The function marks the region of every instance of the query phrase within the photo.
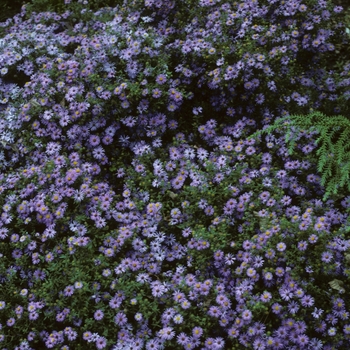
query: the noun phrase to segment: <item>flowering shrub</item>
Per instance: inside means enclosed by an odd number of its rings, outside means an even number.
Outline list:
[[[2,285],[0,303],[0,340],[4,349],[161,349],[207,349],[264,348],[348,349],[350,329],[348,289],[349,259],[348,219],[350,195],[333,194],[326,202],[316,162],[315,132],[299,131],[297,152],[289,154],[285,136],[279,129],[272,136],[249,138],[260,127],[290,113],[303,113],[312,109],[346,113],[349,64],[337,70],[330,63],[334,49],[347,35],[341,21],[342,8],[325,1],[296,2],[265,1],[221,4],[217,1],[181,2],[145,0],[93,12],[82,3],[68,4],[64,13],[22,13],[3,23],[0,62],[2,105],[0,124],[1,160],[0,191],[0,277]]]

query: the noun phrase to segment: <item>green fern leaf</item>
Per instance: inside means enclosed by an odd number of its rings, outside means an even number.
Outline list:
[[[250,137],[253,138],[264,133],[270,134],[274,131],[280,131],[285,130],[285,140],[288,146],[289,153],[293,152],[298,136],[299,130],[307,130],[318,133],[315,143],[318,147],[316,154],[318,158],[317,163],[317,169],[321,176],[321,185],[325,187],[326,198],[331,194],[336,194],[340,188],[346,187],[350,191],[349,179],[350,175],[350,120],[343,116],[327,116],[317,111],[306,115],[293,115],[278,119],[274,124],[261,131],[257,132]]]

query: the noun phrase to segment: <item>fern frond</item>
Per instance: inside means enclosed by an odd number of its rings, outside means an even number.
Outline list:
[[[316,154],[318,158],[317,163],[317,169],[321,174],[321,185],[325,187],[325,199],[331,194],[337,194],[339,189],[345,187],[350,191],[350,120],[343,116],[327,116],[318,111],[305,115],[293,115],[278,119],[274,124],[253,134],[248,138],[254,138],[265,133],[270,134],[278,129],[280,131],[285,130],[285,140],[288,145],[288,149],[291,154],[295,146],[299,130],[317,131],[318,133],[315,143],[318,147]]]

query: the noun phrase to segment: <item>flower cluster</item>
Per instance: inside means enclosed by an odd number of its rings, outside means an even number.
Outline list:
[[[350,343],[350,305],[346,294],[350,269],[348,227],[350,196],[335,195],[325,202],[315,159],[317,145],[315,132],[298,131],[296,153],[289,154],[283,131],[265,137],[249,138],[258,128],[281,116],[314,108],[339,112],[346,107],[338,97],[348,86],[349,65],[336,69],[330,63],[335,47],[344,37],[341,19],[341,8],[323,0],[313,1],[306,5],[299,1],[269,1],[262,5],[255,1],[230,4],[217,1],[182,2],[145,0],[93,12],[67,2],[67,12],[22,13],[1,24],[0,61],[0,89],[2,105],[0,116],[0,281],[6,291],[0,298],[0,342],[4,349],[163,349],[214,349],[245,348],[257,350],[290,348],[313,349],[346,349]]]

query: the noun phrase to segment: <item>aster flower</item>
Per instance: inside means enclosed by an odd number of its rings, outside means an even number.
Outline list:
[[[161,348],[161,343],[159,339],[153,339],[149,340],[146,344],[146,350],[160,350]]]
[[[256,275],[256,270],[253,268],[248,268],[247,271],[247,276],[252,277]]]
[[[158,332],[158,336],[163,340],[169,340],[175,337],[175,332],[172,327],[165,327]]]
[[[314,302],[314,298],[308,295],[304,295],[306,296],[302,297],[301,302],[302,306],[306,307],[310,307],[313,306]]]
[[[306,250],[308,245],[306,241],[302,241],[298,242],[298,248],[300,251],[304,251]]]
[[[296,301],[292,301],[288,304],[288,308],[289,312],[293,315],[297,313],[300,307],[298,303]]]
[[[39,315],[37,312],[30,312],[29,315],[29,320],[33,321],[37,319],[38,319]]]
[[[167,79],[165,75],[164,74],[160,74],[156,77],[156,81],[157,83],[162,85],[163,84],[167,81]]]
[[[332,260],[333,256],[334,255],[330,252],[326,252],[322,253],[322,255],[321,260],[326,263],[328,263]]]
[[[121,326],[127,323],[127,319],[126,315],[122,312],[119,312],[114,318],[115,323],[120,326]]]
[[[319,309],[315,307],[313,313],[312,311],[312,316],[316,319],[317,319],[321,316],[324,311],[325,310]]]

